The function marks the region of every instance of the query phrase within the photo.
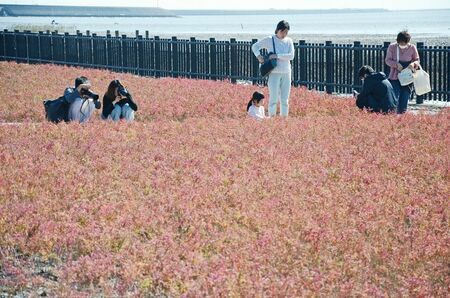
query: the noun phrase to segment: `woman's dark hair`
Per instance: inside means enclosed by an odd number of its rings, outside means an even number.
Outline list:
[[[104,102],[106,100],[113,102],[114,101],[116,97],[115,90],[118,86],[117,80],[112,80],[114,81],[111,81],[108,87],[107,91],[104,96],[103,98]]]
[[[397,42],[398,43],[402,42],[406,43],[409,43],[411,39],[411,35],[408,33],[409,32],[405,30],[403,31],[399,33],[398,32],[397,39],[396,38]]]
[[[276,28],[275,33],[276,35],[278,32],[279,31],[290,30],[290,26],[288,22],[284,20],[283,20],[278,23]]]
[[[247,107],[247,111],[249,110],[253,103],[254,100],[255,102],[258,103],[263,99],[266,97],[261,93],[256,91],[255,91],[252,96],[252,98],[248,103]]]
[[[367,65],[363,66],[359,69],[359,78],[361,78],[365,76],[363,75],[368,75],[375,72],[373,68]]]

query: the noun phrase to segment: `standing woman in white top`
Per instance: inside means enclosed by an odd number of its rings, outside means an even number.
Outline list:
[[[290,61],[294,59],[294,54],[295,52],[293,42],[291,38],[287,37],[290,27],[289,23],[283,20],[279,22],[276,28],[275,35],[267,37],[259,41],[252,46],[252,51],[262,65],[264,58],[260,55],[260,50],[264,49],[275,54],[270,55],[269,59],[278,59],[276,66],[269,75],[268,81],[269,93],[269,104],[268,106],[269,118],[276,115],[278,101],[281,102],[280,112],[282,116],[287,117],[289,113],[289,99],[291,87],[291,66]],[[273,42],[275,45],[275,49],[273,49]]]

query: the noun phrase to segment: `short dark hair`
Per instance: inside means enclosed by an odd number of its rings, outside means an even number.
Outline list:
[[[79,85],[84,84],[88,81],[88,78],[84,76],[79,76],[81,77],[77,77],[75,80],[75,87],[76,89]]]
[[[365,77],[364,76],[364,75],[373,73],[375,72],[373,68],[371,66],[366,65],[362,66],[359,70],[358,75],[359,73],[359,78]]]
[[[409,34],[407,30],[405,30],[400,32],[399,32],[397,36],[397,43],[403,42],[405,43],[409,43],[411,39],[411,35]]]
[[[290,30],[290,26],[288,22],[284,20],[283,20],[278,23],[276,28],[275,33],[276,35],[278,32],[279,31]]]

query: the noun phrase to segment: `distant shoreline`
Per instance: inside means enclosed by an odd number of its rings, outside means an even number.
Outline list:
[[[66,6],[44,5],[30,5],[0,4],[0,16],[7,17],[178,17],[172,12],[165,9],[153,7],[110,7],[88,6]]]
[[[393,10],[381,9],[313,9],[305,10],[295,9],[291,10],[287,9],[244,10],[182,10],[178,9],[172,10],[155,7],[123,7],[75,6],[51,5],[31,5],[9,4],[0,4],[0,17],[4,16],[17,17],[153,17],[170,17],[193,16],[199,16],[203,15],[207,16],[252,15],[300,15],[323,14],[334,14],[377,13],[394,12]],[[431,11],[440,9],[428,9]]]
[[[338,13],[342,14],[363,13],[372,13],[389,12],[389,10],[383,9],[335,9],[313,10],[300,10],[296,9],[292,10],[284,9],[269,9],[265,10],[172,10],[170,11],[180,16],[207,15],[272,15],[293,15],[316,14],[333,14]]]

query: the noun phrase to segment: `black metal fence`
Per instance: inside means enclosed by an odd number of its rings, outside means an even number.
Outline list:
[[[108,31],[107,36],[98,36],[87,31],[85,35],[79,32],[75,35],[46,32],[35,33],[3,30],[0,34],[0,60],[34,63],[50,63],[93,68],[102,68],[120,72],[128,72],[144,76],[161,77],[180,77],[200,79],[227,80],[234,82],[238,80],[250,81],[254,84],[264,84],[265,80],[258,75],[259,65],[251,50],[251,45],[257,41],[238,41],[234,39],[227,41],[217,41],[213,38],[208,40],[186,39],[150,37],[147,31],[144,38],[136,30],[136,37],[120,36],[118,30],[113,37]],[[357,72],[360,66],[368,64],[375,69],[389,73],[389,67],[383,62],[389,43],[385,42],[381,45],[364,45],[356,41],[352,44],[333,44],[330,40],[324,44],[307,43],[301,39],[295,46],[295,58],[292,64],[294,86],[303,86],[325,92],[349,94],[352,90],[362,88]],[[433,91],[418,100],[450,101],[450,46],[426,46],[422,43],[417,43],[422,66],[430,74]]]

